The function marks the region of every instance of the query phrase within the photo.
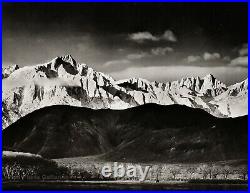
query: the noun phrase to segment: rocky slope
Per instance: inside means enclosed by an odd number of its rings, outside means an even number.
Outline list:
[[[218,117],[235,117],[247,114],[247,98],[248,88],[247,79],[244,83],[239,83],[228,87],[210,74],[202,78],[198,77],[184,78],[178,81],[164,83],[152,82],[143,79],[137,78],[116,81],[111,77],[105,74],[96,71],[84,64],[79,64],[70,55],[58,57],[47,63],[19,68],[13,67],[16,70],[3,71],[3,77],[2,106],[2,117],[3,129],[25,115],[46,106],[57,105],[66,105],[86,107],[94,109],[126,109],[132,107],[149,103],[154,103],[163,105],[180,104],[195,108],[200,108]]]
[[[15,72],[14,71],[19,69],[19,66],[17,65],[10,65],[12,66],[3,67],[2,70],[2,77],[3,79],[9,77],[11,73]]]
[[[246,79],[246,80],[228,87],[227,91],[226,91],[220,95],[215,97],[214,98],[210,103],[217,106],[217,109],[225,115],[228,116],[232,116],[234,117],[241,116],[243,112],[247,114],[248,110],[248,79]]]
[[[99,159],[108,161],[139,162],[204,162],[209,161],[247,159],[247,136],[248,127],[247,116],[235,118],[217,118],[200,109],[196,109],[180,105],[171,105],[167,106],[152,104],[147,104],[142,106],[121,110],[102,109],[96,110],[82,107],[62,106],[58,105],[49,107],[42,108],[27,115],[3,130],[3,150],[7,150],[27,152],[40,155],[46,158],[57,158],[85,156],[99,156]]]

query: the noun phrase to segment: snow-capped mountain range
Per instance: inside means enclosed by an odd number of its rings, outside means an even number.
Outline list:
[[[242,116],[248,114],[247,108],[248,106],[248,80],[228,86],[216,79],[213,75],[209,74],[203,78],[197,77],[184,78],[178,81],[164,83],[152,82],[139,78],[134,78],[116,81],[111,77],[103,73],[96,71],[84,64],[77,63],[70,54],[66,56],[57,57],[51,61],[44,64],[19,68],[17,65],[2,69],[3,86],[2,97],[2,127],[5,128],[12,123],[16,121],[21,117],[42,107],[61,104],[66,105],[88,107],[94,109],[110,108],[111,109],[124,109],[148,103],[154,103],[163,105],[180,104],[195,108],[201,108],[213,115],[219,117],[233,117]]]

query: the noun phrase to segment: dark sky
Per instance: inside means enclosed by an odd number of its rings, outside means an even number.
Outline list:
[[[243,80],[247,75],[248,38],[247,11],[247,3],[156,3],[152,4],[138,3],[119,3],[115,4],[107,3],[70,3],[66,4],[40,3],[4,3],[3,8],[3,64],[7,65],[15,63],[21,66],[43,63],[59,55],[70,54],[79,62],[84,63],[97,70],[109,73],[116,78],[125,78],[133,76],[140,76],[151,80],[166,81],[180,78],[182,76],[202,76],[208,73],[212,73],[227,83]]]

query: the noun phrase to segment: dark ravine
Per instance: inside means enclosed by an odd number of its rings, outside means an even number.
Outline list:
[[[102,154],[102,159],[109,161],[121,161],[144,162],[158,161],[159,162],[197,162],[226,160],[247,159],[247,141],[248,123],[247,116],[235,118],[217,118],[200,109],[195,109],[184,106],[178,105],[163,106],[154,104],[148,104],[125,110],[112,110],[108,109],[96,110],[81,107],[63,106],[53,106],[42,108],[27,115],[3,130],[3,149],[34,153],[39,154],[46,158],[59,158],[83,156],[96,155]]]

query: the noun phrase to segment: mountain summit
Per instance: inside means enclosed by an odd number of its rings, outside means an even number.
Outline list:
[[[139,78],[134,78],[116,81],[108,75],[96,71],[84,64],[77,63],[71,55],[57,57],[45,64],[41,64],[19,68],[15,67],[14,70],[3,71],[2,114],[3,128],[9,125],[25,115],[46,106],[57,105],[65,105],[85,107],[96,109],[125,109],[143,104],[152,103],[164,105],[177,104],[185,105],[190,107],[203,109],[213,115],[219,117],[233,117],[247,115],[247,99],[248,87],[247,80],[230,86],[227,86],[210,74],[204,77],[190,77],[175,81],[164,83],[152,82]]]

